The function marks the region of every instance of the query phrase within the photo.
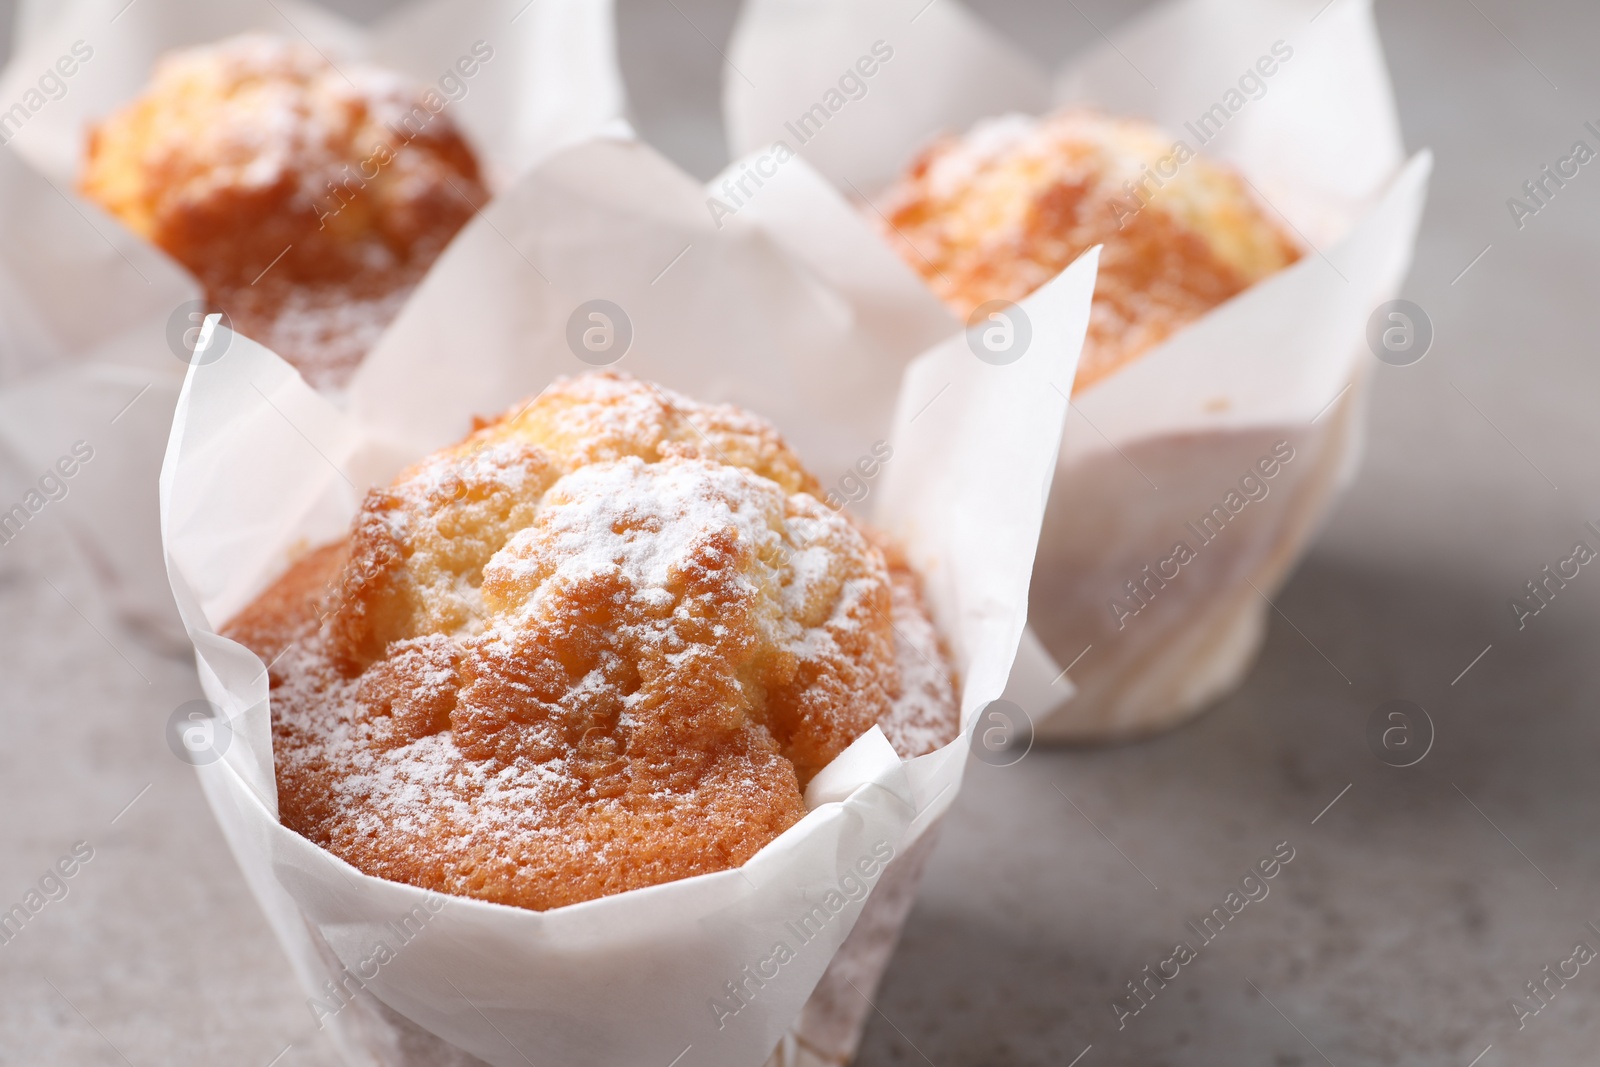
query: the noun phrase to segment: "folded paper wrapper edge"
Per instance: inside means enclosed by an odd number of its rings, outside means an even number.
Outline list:
[[[309,990],[328,973],[319,937],[347,969],[355,966],[383,911],[423,895],[419,889],[358,877],[272,820],[270,734],[259,663],[212,635],[206,604],[238,606],[264,578],[241,584],[232,569],[276,567],[268,547],[338,530],[356,504],[356,494],[335,467],[362,450],[358,433],[261,346],[234,336],[224,361],[189,369],[161,478],[163,527],[172,586],[197,647],[207,697],[237,717],[233,748],[201,774],[231,847]],[[444,971],[521,1046],[559,1057],[561,1041],[582,1039],[615,1049],[642,1047],[642,1034],[621,1033],[615,1019],[574,1022],[568,1009],[566,1029],[530,1026],[530,1006],[590,987],[616,989],[604,948],[625,929],[641,939],[623,954],[711,963],[751,958],[749,927],[775,929],[774,915],[804,912],[805,893],[841,876],[828,868],[879,839],[901,856],[955,799],[967,748],[964,735],[936,753],[879,770],[907,783],[889,790],[856,788],[845,800],[824,804],[738,872],[724,872],[541,914],[463,901],[449,903],[433,922],[451,926],[451,952],[494,923],[492,962],[443,951],[447,938],[415,941],[367,987],[377,998],[491,1064],[521,1062],[464,1013],[427,992]],[[963,708],[968,717],[1002,689],[1023,624],[1026,585],[1042,502],[1037,488],[1052,471],[1066,405],[1043,381],[1069,382],[1086,323],[1095,265],[1091,254],[1030,301],[1041,345],[1009,369],[975,361],[960,334],[936,346],[907,371],[907,390],[962,384],[913,425],[914,397],[901,397],[894,475],[881,490],[891,526],[935,571],[927,576],[929,602],[963,664]],[[826,956],[800,954],[790,986],[768,988],[774,1007],[735,1038],[733,1025],[709,1061],[742,1067],[760,1062],[777,1047],[861,913],[857,903],[828,932]],[[514,982],[523,1004],[497,1003],[487,983],[495,966],[505,975],[509,943],[525,956],[589,943],[590,949],[561,958],[562,988],[535,987],[539,967]],[[358,1063],[383,1018],[352,1009],[326,1020]],[[702,1026],[666,1005],[653,1020],[635,1019],[653,1035]],[[856,974],[878,973],[888,957],[880,935]],[[876,729],[851,749],[889,751]],[[637,930],[646,912],[660,921],[644,935]],[[707,988],[706,974],[688,974],[684,984]],[[254,496],[289,504],[281,516]],[[817,787],[836,796],[845,786],[828,781]],[[538,929],[537,943],[509,931]],[[960,445],[954,465],[940,450]]]

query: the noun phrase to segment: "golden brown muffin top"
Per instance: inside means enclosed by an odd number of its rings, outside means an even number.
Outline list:
[[[1072,108],[1038,120],[1014,115],[981,123],[963,137],[943,137],[924,151],[888,196],[886,237],[944,301],[963,318],[989,300],[1021,301],[1096,244],[1103,244],[1089,328],[1074,391],[1091,386],[1210,309],[1299,258],[1299,249],[1234,171],[1196,155],[1179,164],[1173,141],[1150,124]]]
[[[739,865],[804,815],[803,783],[877,722],[905,757],[928,752],[954,737],[957,711],[946,658],[906,563],[815,497],[817,483],[768,424],[731,406],[704,405],[613,372],[570,379],[403,472],[389,488],[369,493],[346,542],[311,553],[226,628],[271,664],[274,745],[282,822],[368,873],[436,890],[540,909]]]
[[[486,198],[474,155],[448,116],[440,94],[385,70],[351,62],[335,66],[307,44],[252,33],[164,56],[144,93],[91,130],[79,190],[188,267],[240,331],[272,347],[322,387],[343,383],[435,257]]]

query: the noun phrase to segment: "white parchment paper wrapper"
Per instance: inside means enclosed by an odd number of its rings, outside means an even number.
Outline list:
[[[1052,76],[955,1],[747,0],[730,47],[723,99],[731,145],[752,164],[782,141],[845,193],[871,201],[931,138],[1007,112],[1038,114],[1070,101],[1152,120],[1203,153],[1237,167],[1308,247],[1303,260],[1237,297],[1074,399],[1039,554],[1031,623],[1008,694],[1037,717],[1040,737],[1089,739],[1148,731],[1179,721],[1237,683],[1259,647],[1269,602],[1357,464],[1370,360],[1364,336],[1369,315],[1396,292],[1408,268],[1432,160],[1425,152],[1405,162],[1389,83],[1368,0],[1175,0],[1112,32],[1108,40]],[[1209,513],[1279,441],[1295,454],[1217,537],[1203,543],[1184,525]],[[772,204],[779,191],[761,188],[745,207],[793,224],[775,227],[822,271],[841,269],[847,254],[807,233],[810,219]],[[1125,586],[1170,557],[1181,540],[1198,556],[1139,602]],[[1225,96],[1279,42],[1293,53],[1234,110],[1226,110]],[[912,272],[894,257],[853,263],[861,284],[904,285]],[[1203,146],[1186,126],[1220,103],[1228,119]],[[878,44],[874,73],[828,93]],[[827,117],[796,133],[796,121],[821,103]],[[856,226],[871,237],[866,206]]]
[[[201,296],[200,286],[181,267],[74,192],[88,126],[141,92],[159,55],[253,29],[312,43],[338,63],[349,57],[379,63],[430,86],[480,39],[495,50],[444,109],[474,145],[492,189],[500,189],[550,153],[617,120],[625,107],[608,0],[445,0],[416,4],[372,26],[359,26],[297,0],[137,0],[74,0],[28,6],[18,14],[14,53],[0,81],[0,375],[0,471],[10,485],[31,486],[77,440],[87,441],[96,455],[72,480],[64,503],[51,506],[95,565],[103,589],[123,614],[178,642],[183,640],[161,565],[155,486],[172,412],[185,367],[167,336],[175,310]],[[57,67],[76,42],[89,58]]]
[[[618,367],[697,397],[735,401],[772,418],[825,482],[883,438],[894,447],[869,501],[874,521],[900,540],[923,575],[928,603],[959,667],[964,723],[1003,689],[1025,621],[1029,573],[1093,286],[1094,256],[1087,256],[1026,302],[1035,338],[1024,358],[1002,368],[978,362],[961,334],[947,335],[905,368],[882,352],[883,336],[899,334],[903,294],[859,290],[810,270],[752,217],[718,230],[704,211],[705,191],[637,143],[602,139],[558,153],[501,195],[447,252],[352,384],[341,412],[264,348],[222,332],[225,355],[190,372],[178,404],[161,485],[163,531],[172,586],[197,653],[203,688],[231,724],[231,746],[199,773],[234,854],[312,996],[370,958],[396,918],[437,899],[418,889],[366,877],[277,824],[265,671],[257,658],[214,631],[282,571],[295,550],[342,536],[366,486],[388,480],[405,463],[465,433],[471,414],[497,412],[561,374],[587,370],[566,343],[567,321],[583,300],[604,296],[626,310],[634,340]],[[861,1006],[838,1004],[852,980],[868,996],[909,907],[924,835],[954,800],[969,744],[964,736],[935,753],[902,763],[875,728],[818,776],[806,793],[810,815],[741,868],[540,913],[451,897],[327,1024],[352,1064],[459,1062],[596,1064],[689,1063],[734,1067],[844,1061],[859,1034]],[[853,952],[837,953],[864,911],[861,900],[847,902],[805,945],[785,925],[805,917],[876,846],[898,858],[878,875]],[[795,953],[721,1026],[712,1004],[783,939]],[[848,207],[801,164],[789,178],[824,212],[847,217]],[[833,960],[853,964],[832,972],[814,1003],[807,1003]]]

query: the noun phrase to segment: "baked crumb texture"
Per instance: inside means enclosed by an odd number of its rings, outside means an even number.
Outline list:
[[[1096,244],[1103,244],[1089,328],[1074,391],[1088,388],[1220,303],[1301,257],[1297,246],[1236,172],[1197,155],[1179,163],[1172,139],[1150,124],[1073,108],[1041,119],[1013,115],[979,124],[963,137],[946,137],[929,146],[889,194],[884,235],[955,313],[964,317],[989,300],[1021,301]]]
[[[442,97],[392,72],[350,62],[334,67],[309,45],[252,34],[170,54],[159,62],[145,93],[91,129],[79,190],[186,266],[202,282],[208,301],[226,312],[237,330],[277,351],[319,388],[343,385],[437,255],[487,198],[475,157],[445,111],[430,112],[424,100],[442,109]]]
[[[818,483],[768,424],[734,407],[703,405],[623,375],[598,373],[557,382],[537,398],[404,471],[390,487],[369,492],[346,541],[309,553],[224,630],[268,661],[281,821],[369,874],[446,892],[540,910],[739,865],[805,815],[803,784],[876,722],[904,758],[929,752],[954,738],[959,721],[949,662],[904,559],[848,516],[821,504]]]

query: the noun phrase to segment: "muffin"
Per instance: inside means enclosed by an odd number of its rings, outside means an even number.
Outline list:
[[[487,198],[475,156],[446,113],[441,95],[387,71],[357,64],[333,65],[311,46],[258,35],[246,35],[168,55],[159,63],[145,93],[90,130],[79,190],[196,274],[210,303],[226,312],[236,329],[275,350],[321,389],[343,385],[441,250]]]
[[[1074,391],[1092,386],[1210,309],[1299,258],[1301,250],[1234,171],[1201,157],[1149,124],[1073,108],[1039,119],[1015,115],[982,122],[963,137],[944,137],[926,149],[887,195],[885,235],[951,309],[964,318],[989,300],[1019,301],[1048,281],[1090,247],[1103,245],[1089,326]]]
[[[890,543],[822,502],[819,484],[769,424],[734,407],[704,405],[614,372],[564,380],[368,494],[345,540],[308,553],[224,630],[269,663],[273,740],[282,823],[370,874],[436,891],[542,910],[740,865],[804,816],[808,780],[875,723],[906,759],[953,740],[959,720],[948,657],[923,606],[917,578]]]

